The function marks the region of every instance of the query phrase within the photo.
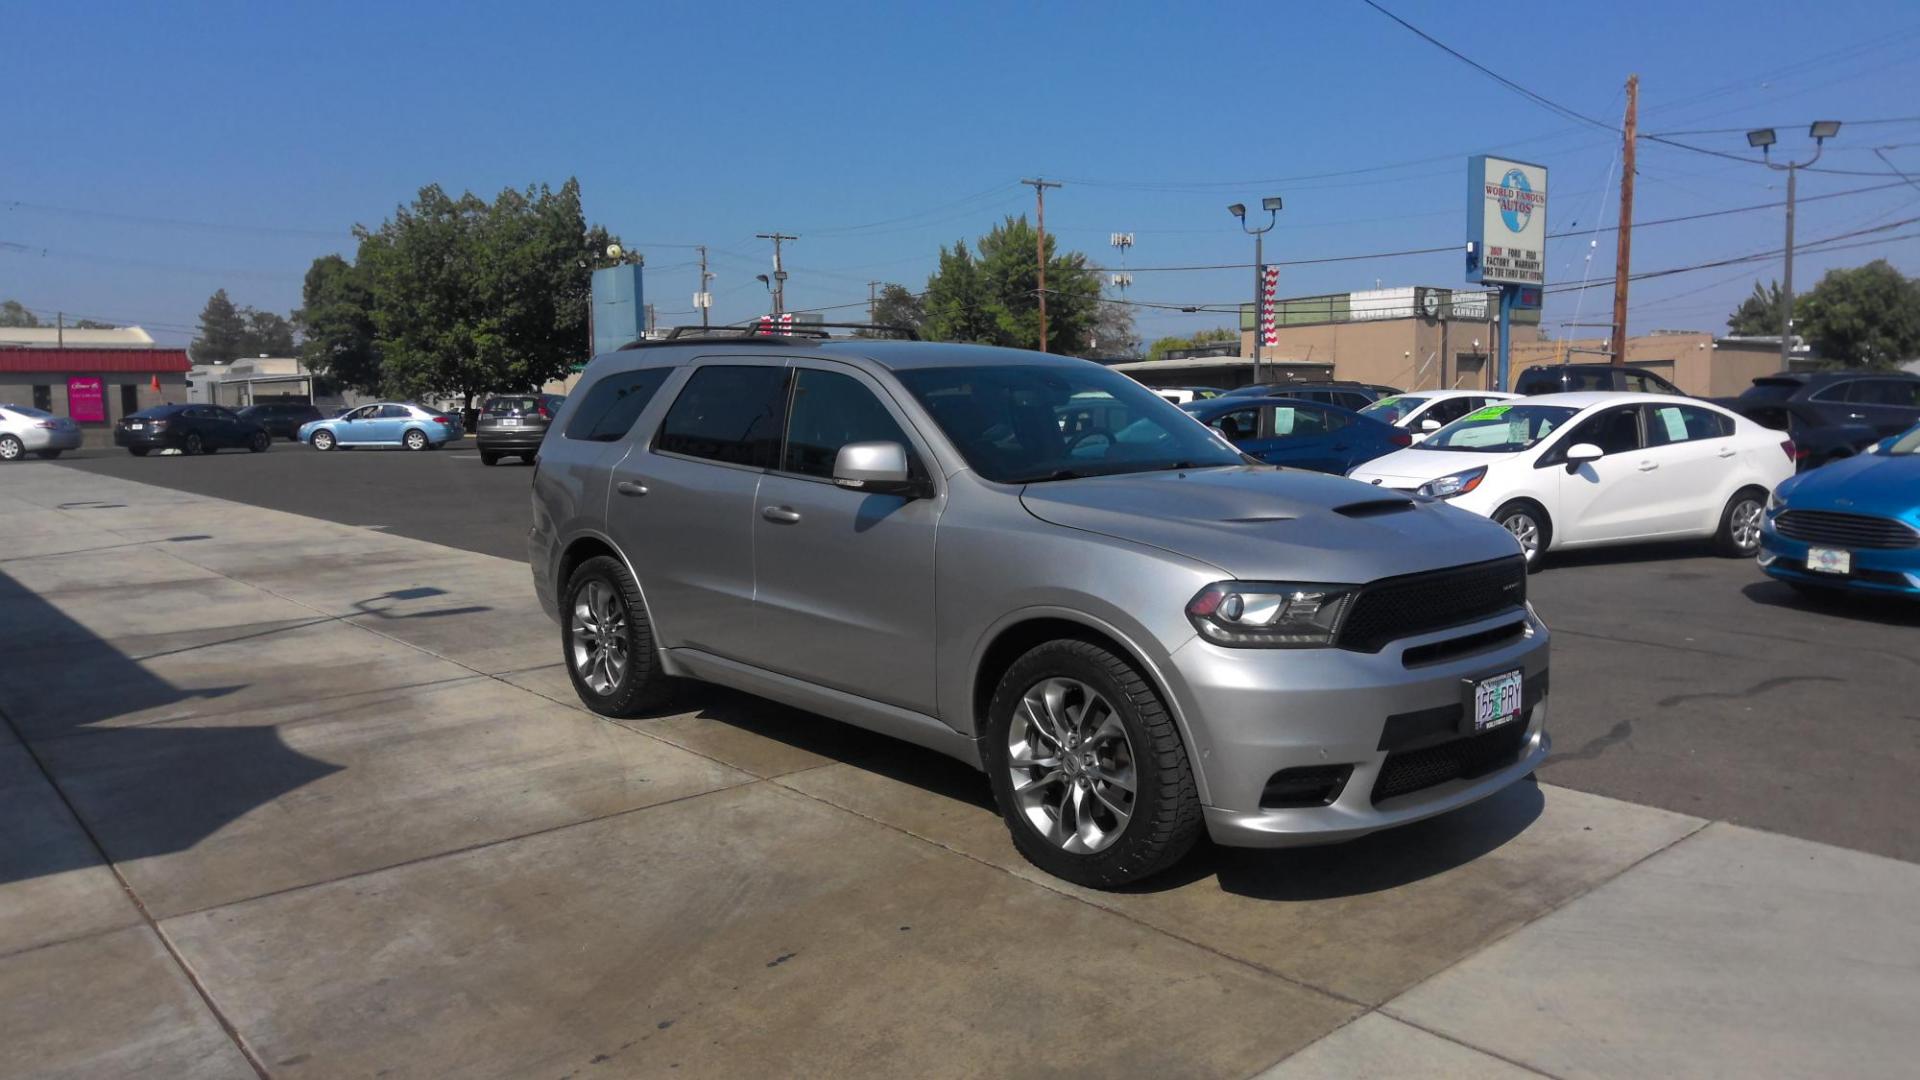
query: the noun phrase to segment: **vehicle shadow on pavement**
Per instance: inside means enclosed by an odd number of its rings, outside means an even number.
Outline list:
[[[1891,626],[1920,627],[1920,603],[1903,597],[1835,591],[1831,596],[1803,595],[1783,582],[1769,578],[1742,587],[1742,594],[1756,604]]]
[[[1557,569],[1613,565],[1629,565],[1638,563],[1709,558],[1720,560],[1709,542],[1692,540],[1646,542],[1548,552],[1538,570],[1549,575]]]
[[[32,627],[39,640],[56,642],[37,660],[22,649],[8,648],[10,671],[0,682],[0,724],[22,745],[12,746],[0,735],[0,754],[15,756],[30,790],[0,791],[0,808],[18,798],[46,808],[41,771],[51,774],[58,795],[119,862],[187,850],[241,816],[342,767],[293,751],[273,726],[185,727],[178,721],[115,728],[110,722],[133,714],[228,695],[245,687],[177,688],[0,570],[0,608],[14,625]],[[50,841],[34,815],[18,817],[0,823],[0,885],[102,864],[93,844]],[[84,675],[88,686],[105,692],[78,692],[44,676],[47,664]]]

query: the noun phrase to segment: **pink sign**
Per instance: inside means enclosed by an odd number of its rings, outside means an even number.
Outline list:
[[[99,376],[73,376],[67,382],[68,416],[78,422],[106,422],[104,382]]]

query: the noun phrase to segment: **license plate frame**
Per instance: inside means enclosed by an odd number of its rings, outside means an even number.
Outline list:
[[[1462,735],[1475,735],[1496,729],[1519,720],[1525,713],[1524,699],[1525,679],[1523,669],[1513,669],[1463,681],[1463,707],[1460,729]]]
[[[1851,554],[1850,550],[1819,547],[1809,547],[1805,563],[1807,570],[1811,573],[1846,576],[1851,574]]]
[[[503,418],[498,421],[501,427],[519,427],[519,420],[515,418]]]

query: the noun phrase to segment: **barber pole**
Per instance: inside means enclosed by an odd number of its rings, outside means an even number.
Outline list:
[[[776,315],[763,315],[758,321],[756,332],[761,335],[774,336],[790,332],[794,325],[794,314],[789,312]]]
[[[1263,345],[1269,347],[1277,346],[1276,294],[1279,277],[1279,267],[1270,265],[1263,268],[1263,274],[1260,321]]]

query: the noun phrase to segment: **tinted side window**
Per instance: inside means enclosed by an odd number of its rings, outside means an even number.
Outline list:
[[[911,444],[892,416],[867,388],[846,374],[804,368],[795,372],[795,383],[782,467],[786,471],[830,479],[839,449],[848,443],[878,441],[897,442],[911,450]]]
[[[787,368],[713,365],[696,369],[665,417],[653,448],[728,463],[768,468],[775,465],[781,444],[781,422],[786,406]]]
[[[594,383],[569,422],[565,435],[571,439],[610,442],[624,438],[672,369],[657,367],[606,376]]]
[[[1849,402],[1906,407],[1912,407],[1920,403],[1916,398],[1916,388],[1920,388],[1920,382],[1895,379],[1870,379],[1857,382],[1849,396]]]
[[[1809,400],[1820,402],[1843,402],[1848,400],[1853,389],[1860,384],[1856,379],[1847,381],[1831,384],[1811,395]]]
[[[1321,435],[1327,430],[1326,418],[1328,414],[1321,410],[1294,406],[1276,406],[1271,409],[1274,436],[1279,437],[1297,436],[1302,437]]]
[[[1461,397],[1441,400],[1435,403],[1421,419],[1432,419],[1444,426],[1477,409],[1482,403],[1482,399],[1475,397]]]
[[[1718,438],[1731,433],[1731,422],[1717,414],[1698,407],[1658,405],[1649,407],[1647,421],[1647,443],[1651,448],[1675,443]]]
[[[1630,406],[1608,410],[1584,422],[1563,441],[1562,446],[1569,447],[1581,443],[1595,444],[1606,454],[1628,452],[1641,448],[1638,418],[1638,407]]]
[[[412,416],[411,410],[402,405],[386,405],[381,407],[379,414],[380,418],[395,419],[406,419]]]
[[[1227,413],[1209,421],[1209,425],[1233,442],[1254,438],[1258,433],[1258,411],[1254,409],[1243,409]]]

